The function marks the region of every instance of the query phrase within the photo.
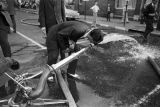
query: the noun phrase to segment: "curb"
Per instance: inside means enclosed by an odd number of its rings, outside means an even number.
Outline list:
[[[110,27],[114,29],[125,31],[127,31],[128,33],[129,29],[124,28],[126,27],[115,26],[111,26],[107,24],[97,24],[104,27]],[[84,20],[82,20],[90,24],[93,22]]]
[[[40,24],[38,23],[31,23],[26,21],[31,20],[38,20],[35,18],[24,18],[26,19],[22,19],[21,22],[21,23],[31,25],[36,26],[40,26]]]
[[[17,10],[18,11],[29,13],[34,14],[38,14],[38,11],[37,10],[33,10],[25,9],[22,8]]]

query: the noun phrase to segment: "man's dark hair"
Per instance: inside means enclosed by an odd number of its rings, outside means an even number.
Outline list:
[[[93,39],[95,45],[96,45],[102,41],[103,41],[104,32],[103,34],[102,31],[99,29],[93,29],[90,33],[90,35]]]

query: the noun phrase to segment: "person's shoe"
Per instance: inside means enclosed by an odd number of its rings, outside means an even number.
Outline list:
[[[56,79],[55,74],[52,74],[48,77],[47,82],[51,83],[55,82],[55,77]]]
[[[51,82],[53,82],[54,81],[53,76],[49,76],[51,77],[48,77],[48,81]]]
[[[5,58],[6,62],[12,70],[16,70],[19,69],[20,65],[19,66],[19,62],[14,59],[11,58],[11,57],[7,57]]]
[[[17,70],[21,67],[20,66],[19,62],[14,59],[12,59],[12,64],[10,66],[11,69],[13,70]]]

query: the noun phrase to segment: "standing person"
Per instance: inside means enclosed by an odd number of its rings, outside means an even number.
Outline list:
[[[104,34],[101,30],[97,29],[90,30],[90,28],[86,23],[77,21],[67,21],[53,26],[52,26],[47,35],[46,43],[48,55],[48,65],[56,64],[58,59],[59,51],[60,49],[63,53],[67,53],[71,54],[74,51],[79,51],[77,46],[76,44],[77,40],[81,38],[82,36],[88,32],[88,35],[85,37],[84,38],[88,39],[88,42],[91,43],[97,44],[103,40],[103,36]],[[68,70],[67,68],[68,73],[75,74],[76,64],[77,66],[78,59],[74,60],[69,64]],[[62,59],[66,58],[64,57],[66,56],[62,57],[60,58]]]
[[[5,3],[4,2],[0,2],[0,43],[3,53],[4,57],[9,58],[11,57],[11,50],[8,40],[8,34],[10,30],[10,26],[11,20],[9,15],[7,11],[7,7]]]
[[[13,64],[12,68],[13,66],[13,69],[15,69],[19,67],[19,66],[18,62],[12,59],[11,56],[11,49],[10,45],[8,41],[8,34],[10,30],[10,26],[11,20],[9,15],[7,11],[7,7],[5,2],[4,1],[0,1],[0,43],[2,51],[6,61],[8,62],[6,63],[11,63]],[[2,65],[1,63],[0,65],[1,70],[0,74],[3,70],[4,69],[6,68],[1,67]]]
[[[146,26],[144,34],[143,33],[144,38],[143,42],[146,43],[147,41],[148,34],[149,36],[150,34],[154,29],[154,26],[153,26],[155,15],[156,15],[155,6],[157,2],[157,0],[152,0],[152,2],[146,5],[143,12],[144,16],[144,18]]]
[[[8,41],[8,34],[10,31],[10,27],[11,19],[7,11],[7,5],[6,1],[2,0],[4,1],[1,0],[0,3],[0,44],[3,54],[4,58],[5,56],[4,60],[2,57],[0,60],[0,76],[1,76],[6,72],[8,71],[9,67],[14,70],[18,69],[19,67],[19,63],[13,59],[11,57],[11,49],[10,45]],[[0,86],[0,97],[2,98],[6,96],[8,94],[6,90],[5,89],[6,84],[2,86]],[[12,93],[14,91],[11,87],[8,92]],[[15,82],[11,81],[9,82],[12,84]]]
[[[18,7],[19,5],[18,0],[6,0],[8,7],[7,5],[7,9],[10,15],[12,21],[13,27],[13,32],[16,33],[16,27],[15,14],[16,14],[15,7]]]
[[[48,32],[51,27],[52,26],[63,22],[66,21],[65,12],[64,3],[65,5],[64,0],[40,0],[39,11],[39,18],[40,26],[42,30],[44,33],[48,33]]]
[[[107,21],[110,21],[110,12],[111,14],[110,4],[108,4],[107,9]]]
[[[129,23],[128,16],[128,12],[126,6],[125,4],[123,7],[122,17],[122,21],[120,21],[124,23],[125,22]]]
[[[93,22],[93,26],[95,26],[96,28],[97,20],[97,14],[99,10],[100,10],[98,6],[98,2],[96,1],[95,3],[91,8],[93,12],[94,21]]]

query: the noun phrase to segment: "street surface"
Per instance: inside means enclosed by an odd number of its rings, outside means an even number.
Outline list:
[[[113,29],[110,27],[101,27],[104,31],[109,33],[105,38],[108,42],[104,44],[103,43],[89,50],[82,55],[79,59],[78,67],[76,72],[80,79],[70,78],[68,79],[69,87],[72,94],[79,107],[160,107],[160,78],[147,61],[147,56],[149,55],[157,61],[160,66],[160,59],[159,61],[160,53],[160,48],[156,45],[142,45],[137,42],[141,41],[140,34],[136,33],[131,33],[124,31]],[[42,66],[46,63],[47,56],[46,51],[38,51],[44,46],[45,42],[44,36],[42,32],[38,26],[30,25],[22,23],[21,24],[21,20],[27,18],[32,19],[38,19],[38,15],[34,14],[26,13],[21,11],[17,11],[16,17],[17,23],[17,28],[18,34],[12,33],[9,35],[9,39],[11,46],[12,50],[13,58],[18,60],[21,64],[20,69],[15,73],[34,72],[38,72]],[[0,79],[0,95],[1,99],[5,99],[11,96],[15,90],[15,84],[8,82],[9,78],[4,75]],[[61,91],[58,85],[54,83],[48,83],[41,97],[42,98],[64,99],[64,96]],[[38,78],[34,80],[31,80],[31,84],[34,88],[38,82]],[[31,23],[38,23],[37,20],[30,20]],[[21,37],[26,35],[28,38]],[[53,105],[46,107],[54,107]],[[2,55],[2,51],[0,54]],[[59,107],[58,105],[55,107]]]

